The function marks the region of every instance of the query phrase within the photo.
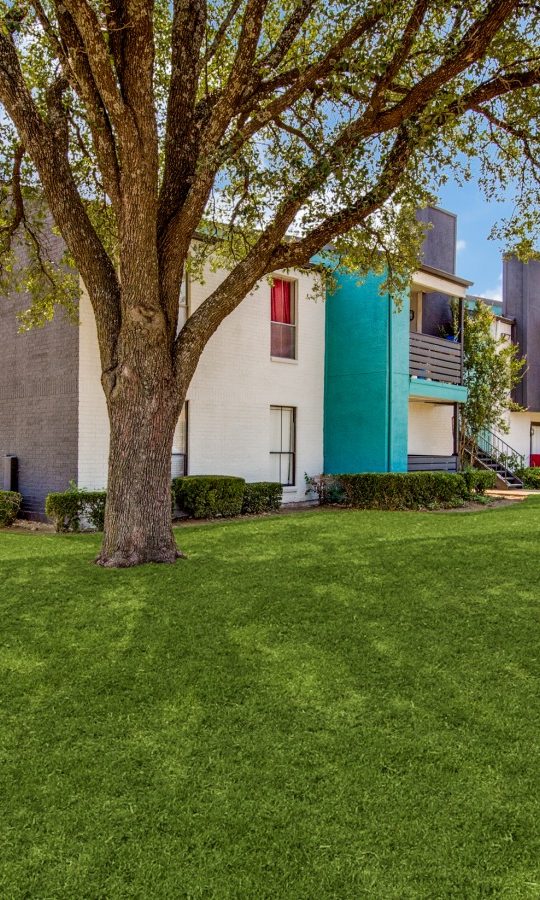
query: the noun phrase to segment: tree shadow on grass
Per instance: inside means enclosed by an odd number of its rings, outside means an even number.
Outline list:
[[[526,896],[526,881],[534,882],[538,855],[533,750],[538,724],[537,660],[530,626],[537,609],[530,554],[539,530],[532,514],[527,535],[514,535],[521,520],[439,518],[351,514],[326,516],[300,529],[292,518],[182,531],[187,563],[110,573],[86,564],[92,541],[82,537],[53,545],[59,554],[32,552],[32,573],[22,570],[19,554],[4,569],[9,601],[5,606],[2,684],[7,727],[2,730],[11,800],[4,806],[3,831],[9,837],[4,881],[36,896],[79,896],[338,897]]]

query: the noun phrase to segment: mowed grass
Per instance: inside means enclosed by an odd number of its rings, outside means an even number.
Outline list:
[[[499,511],[441,514],[322,511],[180,529],[177,537],[189,558],[173,567],[147,566],[138,570],[104,571],[91,565],[99,537],[0,533],[0,898],[59,898],[293,898],[540,898],[540,616],[540,501],[535,499]]]

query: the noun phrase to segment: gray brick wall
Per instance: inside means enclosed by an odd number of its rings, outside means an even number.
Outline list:
[[[515,257],[511,256],[503,260],[503,315],[516,319],[516,338],[521,352],[527,359],[527,369],[523,378],[514,393],[514,400],[527,409],[540,411],[540,260],[534,259],[525,264]]]
[[[437,208],[429,207],[417,212],[417,219],[422,222],[431,224],[432,228],[427,232],[422,248],[421,255],[423,264],[455,275],[457,220],[456,215]],[[423,310],[422,329],[424,333],[439,336],[441,326],[450,325],[452,320],[450,304],[447,296],[436,293],[427,294]]]
[[[44,499],[49,491],[66,489],[70,479],[77,479],[78,442],[78,327],[68,322],[63,312],[58,311],[53,321],[41,328],[19,335],[16,313],[28,307],[28,296],[12,294],[0,298],[0,457],[10,454],[18,456],[18,477],[19,489],[23,496],[23,512],[30,518],[42,518],[44,514]]]

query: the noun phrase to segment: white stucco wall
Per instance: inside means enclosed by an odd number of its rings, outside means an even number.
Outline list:
[[[284,488],[284,502],[305,500],[304,472],[317,475],[323,469],[324,330],[325,324],[324,302],[310,299],[316,274],[297,273],[297,361],[273,361],[270,356],[270,285],[264,280],[222,324],[205,349],[189,390],[188,470],[190,474],[227,474],[240,475],[250,481],[271,479],[270,442],[270,405],[296,406],[296,482],[293,488]],[[95,323],[88,297],[83,293],[80,310],[79,397],[79,486],[101,488],[106,485],[109,432],[105,401],[100,382],[100,370]],[[190,284],[190,303],[192,312],[223,278],[225,273],[207,271],[204,284]]]
[[[452,428],[453,406],[424,402],[409,401],[409,410],[408,455],[431,455],[450,456],[453,452],[453,432]]]
[[[529,460],[531,444],[531,424],[536,422],[540,427],[540,411],[528,411],[524,412],[513,412],[509,414],[507,418],[510,428],[509,434],[500,433],[501,438],[516,451],[525,456],[525,465],[529,466]],[[540,448],[536,450],[540,453]]]
[[[529,466],[529,461],[531,446],[531,423],[540,423],[540,411],[535,412],[527,410],[523,412],[510,412],[506,414],[506,420],[510,429],[508,433],[500,432],[500,437],[504,441],[514,450],[522,454],[525,458],[525,464]],[[505,321],[500,318],[495,319],[494,332],[497,337],[504,336],[507,341],[511,340],[512,327],[510,322]]]

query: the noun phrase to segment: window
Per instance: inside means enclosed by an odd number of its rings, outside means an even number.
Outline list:
[[[296,411],[295,407],[283,407],[271,406],[270,410],[271,418],[271,479],[285,486],[293,486],[295,482],[295,455],[296,437],[295,433]]]
[[[171,478],[187,475],[188,428],[188,401],[186,401],[183,407],[174,433],[171,462]]]
[[[177,336],[190,315],[189,304],[190,296],[188,274],[186,271],[182,280],[180,291],[177,330]]]
[[[295,282],[275,277],[271,289],[271,356],[281,358],[296,359],[296,299]]]

